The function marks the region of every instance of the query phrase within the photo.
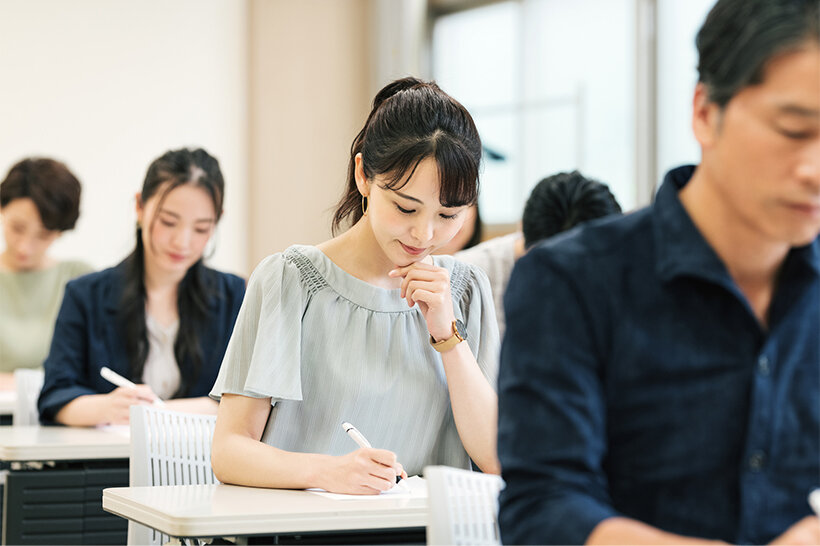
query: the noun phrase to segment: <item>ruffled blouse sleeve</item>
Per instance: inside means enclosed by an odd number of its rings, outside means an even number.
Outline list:
[[[495,314],[492,292],[488,277],[479,267],[454,260],[452,276],[452,288],[457,317],[465,324],[467,332],[467,340],[480,368],[492,387],[496,390],[500,345],[497,320]]]
[[[301,361],[302,317],[306,305],[307,295],[302,286],[299,270],[280,253],[264,258],[251,275],[243,302],[216,381],[210,393],[211,397],[217,400],[225,393],[242,395],[257,398],[271,398],[273,402],[280,400],[302,400],[300,365]]]

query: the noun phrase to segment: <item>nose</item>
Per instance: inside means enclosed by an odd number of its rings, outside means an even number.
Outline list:
[[[34,237],[27,235],[23,235],[16,239],[14,245],[14,249],[16,253],[21,254],[27,256],[31,254],[33,250],[34,246]]]
[[[434,223],[430,219],[421,217],[416,220],[411,229],[411,236],[416,244],[417,242],[419,248],[424,248],[432,240],[434,233]]]
[[[820,135],[807,146],[796,168],[796,176],[808,187],[815,193],[820,193]]]
[[[172,239],[172,242],[175,248],[181,250],[187,250],[189,246],[190,242],[192,238],[192,233],[190,229],[184,228],[180,228],[174,231],[174,235]]]

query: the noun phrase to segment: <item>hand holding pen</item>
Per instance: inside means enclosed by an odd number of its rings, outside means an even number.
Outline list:
[[[326,486],[321,486],[326,490],[336,492],[358,494],[376,494],[394,487],[398,479],[407,477],[400,463],[397,462],[396,455],[391,451],[373,448],[360,432],[348,423],[344,423],[343,428],[361,448],[336,459],[341,463],[338,468],[339,472],[329,472],[323,478],[331,482]]]
[[[152,397],[146,399],[143,395],[146,388],[140,389],[140,386],[122,376],[110,368],[103,366],[100,370],[100,375],[107,381],[119,387],[122,387],[128,389],[136,389],[138,392],[137,396],[146,401],[160,407],[164,406],[165,402],[146,386]]]

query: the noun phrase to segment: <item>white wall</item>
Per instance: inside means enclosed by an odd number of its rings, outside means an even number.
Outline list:
[[[240,0],[0,0],[0,177],[18,160],[29,155],[49,156],[65,161],[83,183],[82,209],[77,229],[57,242],[52,252],[57,257],[81,257],[99,268],[115,264],[134,248],[134,195],[140,188],[148,163],[169,148],[200,145],[219,158],[226,181],[225,213],[218,229],[216,251],[210,263],[220,269],[246,274],[247,250],[247,2]]]

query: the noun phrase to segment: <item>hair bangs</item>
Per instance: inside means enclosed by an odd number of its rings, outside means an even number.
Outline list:
[[[440,203],[446,207],[460,207],[474,204],[477,200],[479,189],[479,174],[480,158],[476,159],[473,154],[459,142],[443,133],[437,140],[435,152],[435,157],[439,172],[440,188]]]

